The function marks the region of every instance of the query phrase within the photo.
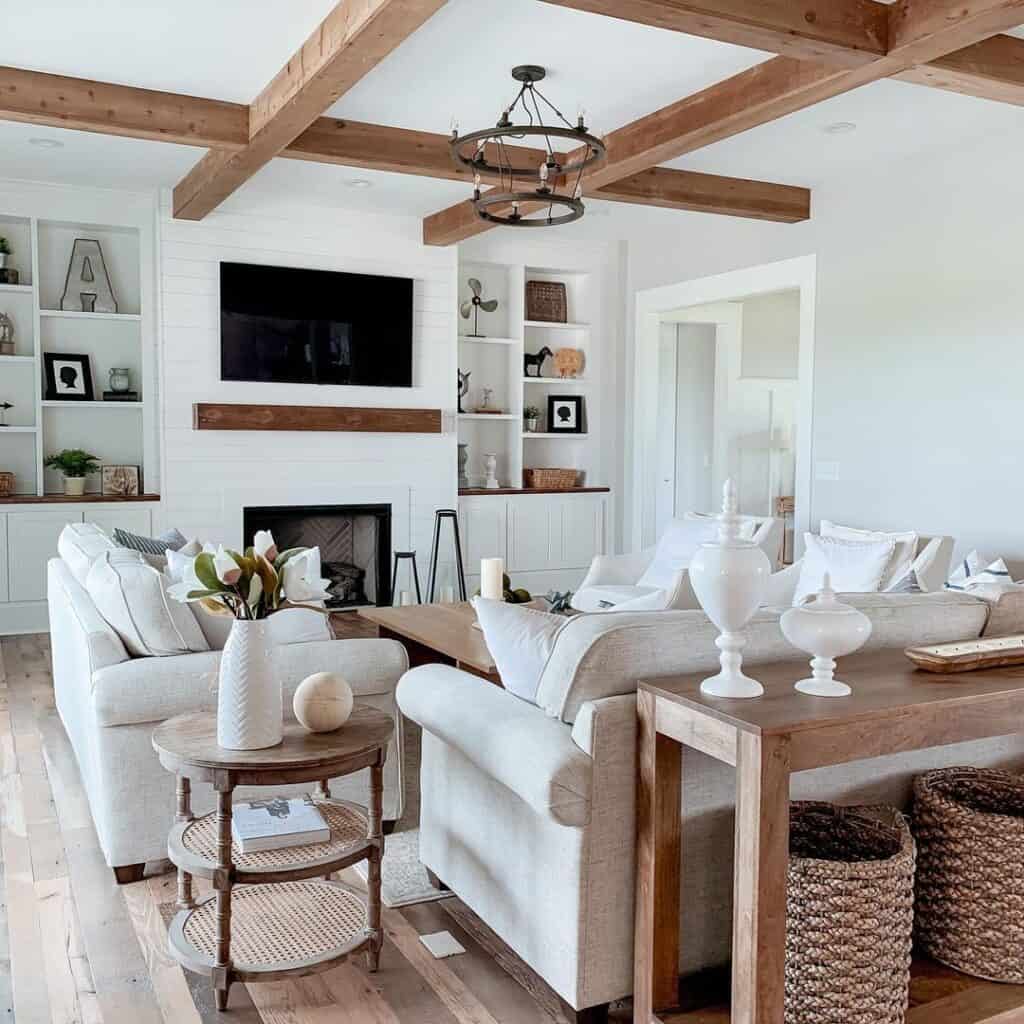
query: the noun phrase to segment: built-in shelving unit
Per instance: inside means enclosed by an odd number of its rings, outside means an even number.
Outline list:
[[[485,476],[483,457],[490,452],[497,456],[497,478],[504,488],[522,489],[523,468],[550,467],[579,469],[583,483],[603,483],[593,478],[600,461],[587,432],[588,398],[595,380],[586,363],[591,348],[592,327],[599,307],[589,273],[571,269],[464,260],[459,269],[459,301],[471,298],[467,283],[471,276],[482,282],[484,299],[498,299],[498,309],[493,313],[480,313],[479,330],[486,337],[459,335],[459,368],[470,372],[469,393],[463,400],[464,413],[458,416],[459,441],[468,447],[468,477],[472,489],[482,486]],[[533,280],[559,282],[566,286],[568,323],[555,323],[526,319],[525,282]],[[524,355],[537,353],[545,347],[554,352],[566,347],[582,349],[585,362],[580,378],[557,378],[550,358],[541,365],[541,378],[525,374]],[[562,393],[583,397],[583,433],[552,433],[547,430],[548,397]],[[536,433],[524,430],[523,410],[532,405],[540,410],[540,428]],[[481,404],[483,387],[492,389],[490,405],[502,410],[501,414],[477,414],[474,410]]]
[[[143,469],[144,483],[156,484],[156,452],[152,387],[151,316],[143,309],[143,263],[149,259],[142,236],[151,229],[140,225],[106,224],[63,217],[70,212],[68,202],[54,199],[53,218],[28,214],[6,214],[0,206],[0,236],[7,237],[12,252],[7,263],[19,271],[19,285],[0,285],[0,310],[10,317],[15,327],[15,355],[0,357],[0,400],[14,403],[7,415],[9,426],[0,428],[0,469],[14,472],[16,491],[25,501],[61,492],[62,478],[42,465],[48,455],[64,448],[84,448],[97,456],[102,463],[136,465]],[[60,309],[74,242],[79,237],[99,240],[119,312],[97,313]],[[46,399],[44,357],[47,353],[88,355],[95,401]],[[109,386],[109,373],[114,368],[128,368],[139,401],[109,403],[98,399]],[[88,479],[86,500],[100,498],[100,477]],[[145,480],[146,468],[152,469],[153,480]]]

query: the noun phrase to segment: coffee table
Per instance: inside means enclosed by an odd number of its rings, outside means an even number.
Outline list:
[[[230,750],[217,746],[215,714],[187,714],[164,721],[154,732],[152,742],[163,766],[177,774],[177,820],[168,837],[168,855],[178,869],[178,912],[169,926],[169,952],[187,969],[211,977],[218,1011],[226,1009],[232,982],[268,981],[327,970],[358,953],[365,952],[368,970],[376,971],[381,947],[381,890],[383,765],[394,726],[391,717],[373,708],[357,708],[344,726],[335,732],[310,734],[296,723],[285,723],[283,741],[275,747],[248,751]],[[316,781],[315,799],[332,832],[328,842],[242,855],[232,843],[232,791],[238,786],[280,786]],[[328,779],[370,769],[369,810],[330,798]],[[196,819],[191,812],[191,781],[210,782],[217,793],[217,811]],[[368,862],[367,895],[331,879],[331,874],[364,859]],[[215,894],[197,902],[193,897],[192,876],[211,879]]]
[[[427,664],[449,664],[501,686],[500,676],[480,630],[473,627],[477,617],[470,603],[461,602],[449,604],[432,604],[395,607],[360,608],[357,614],[376,625],[379,637],[399,640],[406,647],[411,667]]]

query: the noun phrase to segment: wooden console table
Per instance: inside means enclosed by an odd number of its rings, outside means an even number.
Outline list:
[[[655,1015],[679,1005],[680,894],[681,849],[686,845],[681,819],[681,747],[691,747],[736,768],[735,856],[731,1012],[732,1024],[783,1024],[790,774],[794,772],[966,741],[1024,732],[1024,666],[941,676],[917,671],[900,651],[891,651],[842,659],[838,675],[854,688],[851,698],[815,698],[794,692],[792,683],[807,674],[806,660],[761,666],[751,671],[767,691],[759,700],[721,700],[700,694],[701,674],[640,683],[638,695],[640,760],[637,818],[638,825],[635,948],[634,1024],[707,1020],[703,1013]],[[1024,1019],[1024,986],[999,985],[959,976],[958,991],[910,1011],[906,1024],[982,1024]],[[713,1019],[729,1021],[728,1009]]]

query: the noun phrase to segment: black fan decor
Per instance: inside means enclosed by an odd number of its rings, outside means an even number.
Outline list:
[[[474,332],[468,337],[485,337],[479,332],[478,319],[479,312],[482,308],[486,312],[494,312],[498,307],[498,300],[494,299],[486,300],[481,299],[482,289],[482,283],[477,278],[468,278],[468,284],[473,294],[471,299],[461,303],[460,308],[461,317],[468,320],[472,312],[474,320]]]

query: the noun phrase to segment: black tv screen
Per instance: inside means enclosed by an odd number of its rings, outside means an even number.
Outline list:
[[[412,387],[413,281],[405,278],[222,262],[220,268],[221,334],[221,376],[223,380],[399,387]]]

